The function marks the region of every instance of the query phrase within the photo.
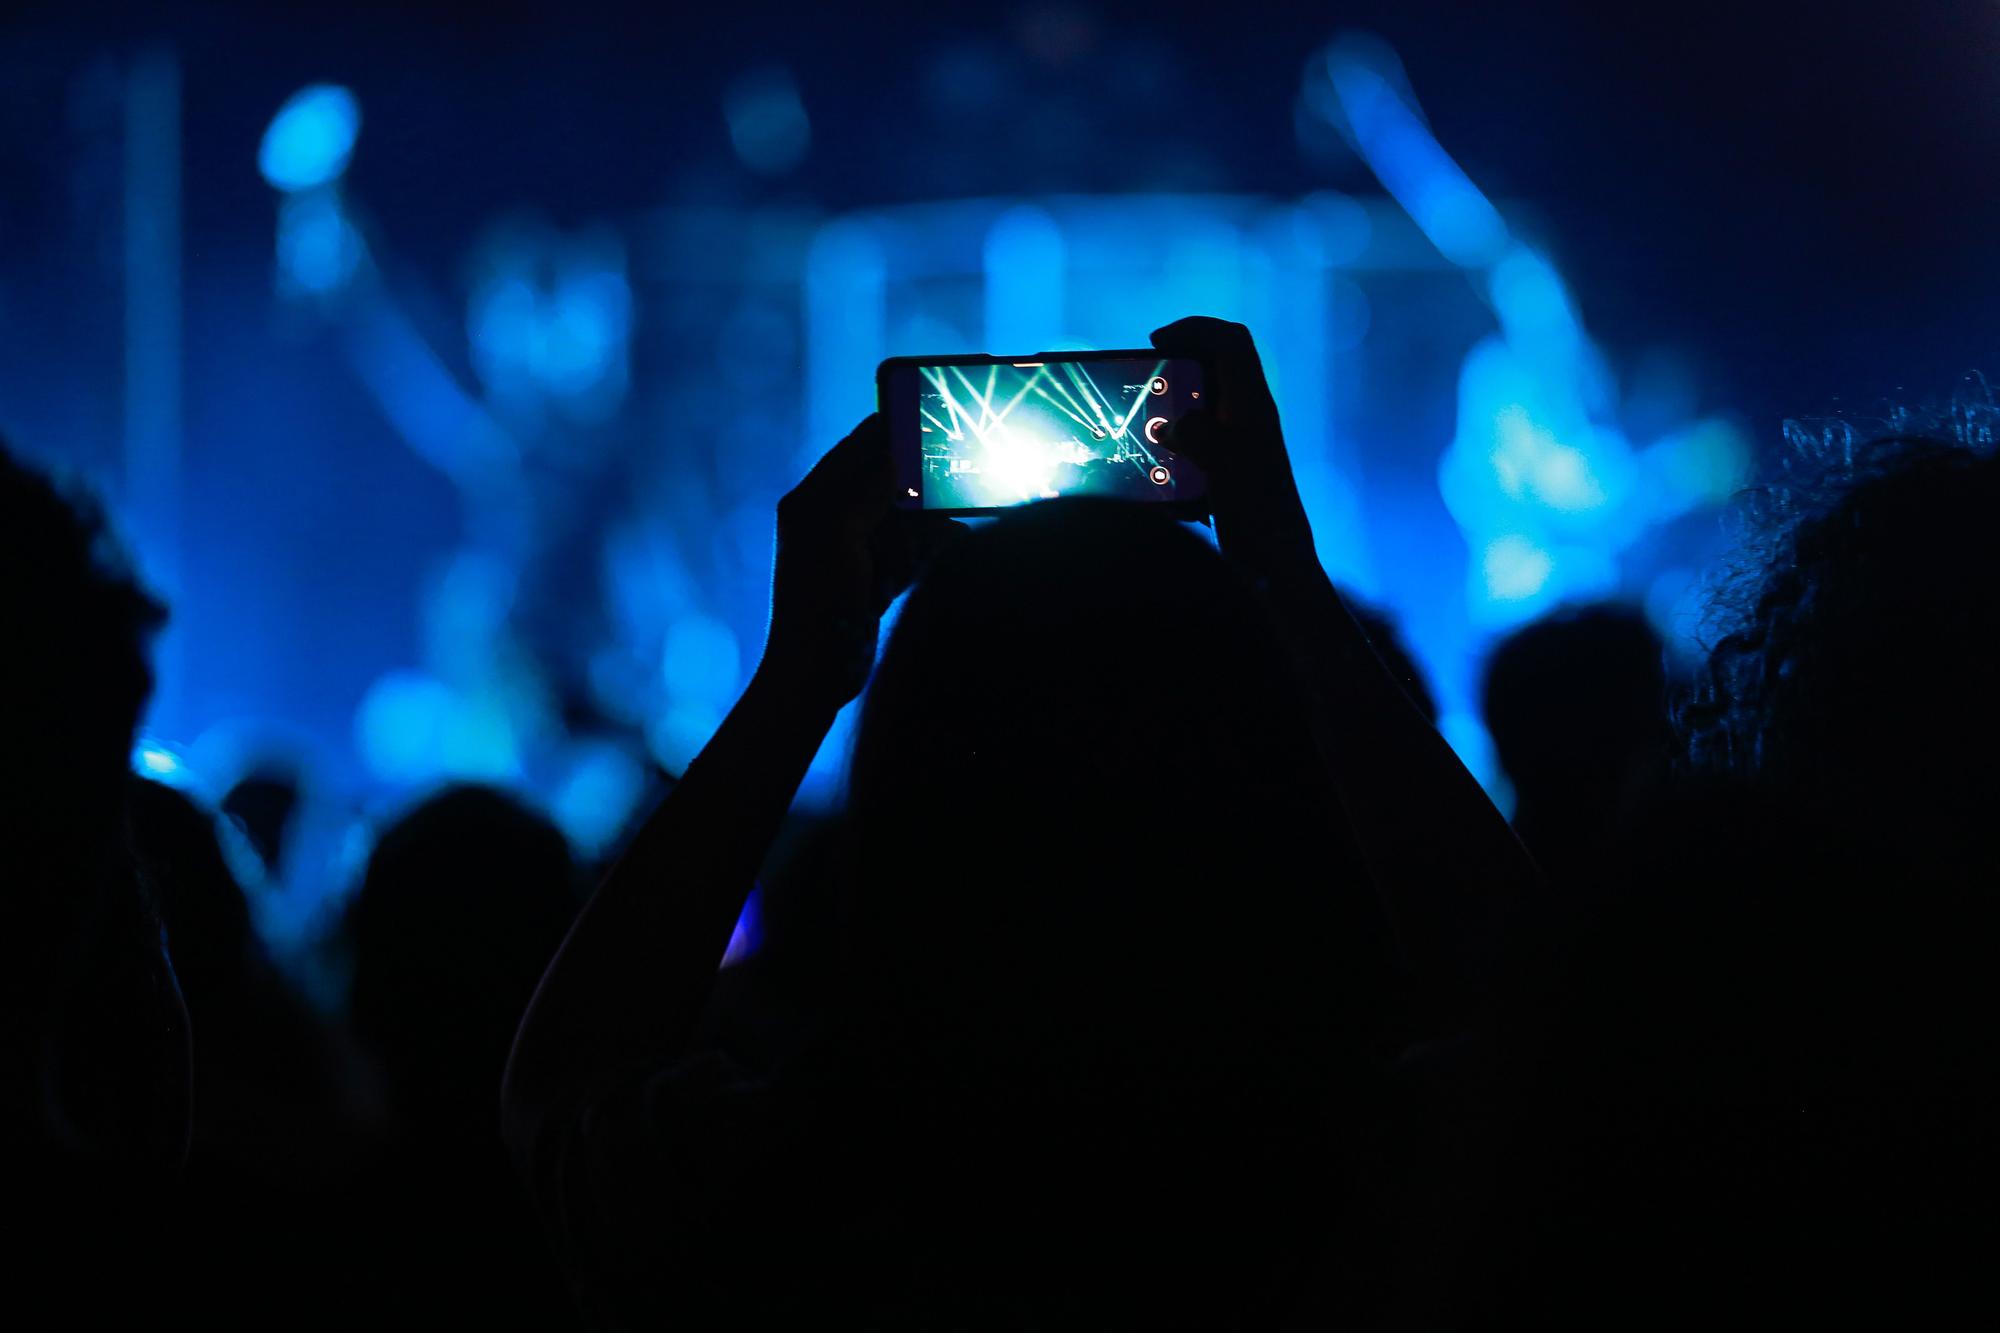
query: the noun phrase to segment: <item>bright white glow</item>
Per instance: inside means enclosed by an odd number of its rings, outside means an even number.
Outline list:
[[[1574,512],[1596,508],[1604,503],[1604,492],[1592,473],[1588,458],[1582,450],[1550,440],[1538,462],[1535,472],[1535,490],[1541,500],[1554,510]]]
[[[1511,534],[1499,538],[1488,545],[1484,554],[1483,570],[1489,595],[1497,601],[1515,601],[1529,598],[1540,592],[1554,570],[1554,560],[1548,552],[1524,536]]]
[[[990,430],[986,437],[981,470],[1024,498],[1039,496],[1050,487],[1058,461],[1054,449],[1047,443],[1007,425]]]
[[[1521,404],[1509,404],[1495,414],[1492,462],[1502,493],[1512,500],[1530,497],[1558,511],[1577,512],[1600,507],[1605,501],[1604,491],[1591,469],[1589,457],[1580,449],[1558,442],[1552,433],[1536,425]]]
[[[154,743],[141,743],[134,753],[134,769],[147,776],[165,777],[180,773],[182,766],[179,758],[170,751]]]

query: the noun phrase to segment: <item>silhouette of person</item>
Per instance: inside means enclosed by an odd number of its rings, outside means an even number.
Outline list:
[[[300,1169],[309,1172],[326,1153],[325,1141],[309,1132],[311,1120],[338,1116],[347,1072],[325,1030],[276,966],[253,927],[248,902],[224,854],[213,815],[184,792],[135,776],[128,782],[130,838],[140,869],[172,940],[175,966],[192,1019],[202,1030],[201,1060],[196,1064],[195,1153],[233,1159],[235,1168],[280,1178]]]
[[[544,978],[516,1041],[503,1094],[503,1124],[586,1311],[605,1324],[852,1311],[881,1324],[1074,1326],[1155,1317],[1226,1327],[1272,1319],[1320,1292],[1360,1304],[1369,1228],[1356,1222],[1385,1053],[1398,1037],[1405,973],[1437,1019],[1468,992],[1471,943],[1450,938],[1441,904],[1490,906],[1533,887],[1533,865],[1362,636],[1318,566],[1255,351],[1241,327],[1194,319],[1156,334],[1162,352],[1205,356],[1216,369],[1216,415],[1175,445],[1210,471],[1224,557],[1146,506],[1077,499],[1024,507],[971,534],[895,511],[885,428],[870,417],[781,502],[770,641],[746,694],[595,896]],[[830,949],[838,963],[816,1039],[766,1071],[688,1055],[688,1042],[745,893],[834,714],[868,679],[882,608],[922,568],[866,699],[852,765]],[[1077,579],[1078,568],[1148,568],[1144,582]],[[1079,678],[1138,682],[1110,697],[1073,688]]]
[[[1620,823],[1656,782],[1668,758],[1669,738],[1664,643],[1639,611],[1610,605],[1569,608],[1516,630],[1500,642],[1487,661],[1483,690],[1483,716],[1516,798],[1514,827],[1554,883],[1568,888],[1605,872],[1604,861]]]
[[[224,853],[215,816],[184,792],[135,776],[128,780],[129,839],[146,884],[167,926],[176,968],[199,1041],[193,1068],[194,1112],[189,1162],[174,1200],[173,1225],[162,1230],[174,1277],[158,1296],[192,1315],[225,1322],[258,1320],[302,1289],[328,1286],[336,1271],[328,1259],[367,1242],[346,1228],[333,1203],[365,1161],[372,1127],[353,1091],[363,1071],[347,1046],[312,1012],[275,965],[253,927],[249,904]]]
[[[429,1320],[569,1323],[575,1316],[498,1136],[497,1093],[512,1037],[547,958],[554,952],[577,912],[576,873],[570,847],[554,824],[504,792],[458,785],[425,799],[386,829],[374,849],[344,925],[352,962],[349,1020],[358,1039],[381,1062],[395,1142],[348,1201],[358,1251],[370,1257],[354,1276],[403,1310]]]
[[[99,1285],[68,1286],[88,1269],[114,1263],[132,1274],[148,1274],[166,1191],[188,1152],[190,1059],[188,1020],[156,916],[124,848],[126,780],[135,729],[152,686],[147,644],[166,613],[132,578],[93,504],[71,499],[0,447],[0,710],[7,762],[0,764],[0,928],[15,947],[0,980],[0,1117],[4,1117],[10,1200],[23,1271],[72,1295],[72,1308],[118,1303],[118,1291]]]
[[[2000,511],[2000,466],[1984,441],[1901,437],[1791,459],[1780,494],[1765,504],[1717,604],[1720,634],[1680,722],[1690,749],[1679,780],[1636,813],[1617,853],[1623,872],[1562,949],[1535,1003],[1537,1037],[1512,1053],[1521,1098],[1496,1194],[1499,1200],[1478,1322],[1545,1327],[1677,1326],[1726,1308],[1743,1321],[1878,1318],[1928,1324],[1990,1306],[1972,1238],[1990,1188],[1992,1056],[1982,1016],[1992,1008],[1994,746],[2000,726],[1988,665],[2000,608],[1993,514]]]

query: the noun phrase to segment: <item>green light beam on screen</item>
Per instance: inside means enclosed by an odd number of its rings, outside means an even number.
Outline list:
[[[995,418],[996,425],[1003,421],[1022,400],[1031,389],[1039,393],[1037,382],[1045,373],[1045,368],[1037,367],[1031,375],[1026,379],[1021,388]]]
[[[990,427],[993,417],[990,401],[990,388],[986,396],[982,396],[979,390],[960,367],[954,366],[951,369],[972,399],[980,407],[982,425]]]
[[[1110,415],[1105,409],[1088,377],[1079,371],[1076,363],[1065,363],[1065,368],[1073,382],[1089,404],[1106,431],[1110,432]]]
[[[926,368],[923,373],[933,384],[941,396],[960,437],[969,430],[981,443],[985,443],[985,433],[980,423],[974,421],[971,416],[957,401],[941,371],[934,373]]]
[[[983,423],[974,419],[973,415],[958,401],[949,384],[945,379],[942,370],[925,372],[941,395],[960,435],[970,432],[976,439],[983,441],[985,437]]]
[[[939,394],[945,405],[947,413],[953,424],[945,427],[948,436],[957,432],[958,415],[948,387],[943,381],[940,375],[925,367],[919,367],[919,372]]]
[[[1064,369],[1072,387],[1080,397],[1079,410],[1099,417],[1099,424],[1108,429],[1108,421],[1103,420],[1103,415],[1097,408],[1095,399],[1088,389],[1085,378],[1073,363],[1066,363]]]
[[[1058,411],[1081,425],[1087,431],[1094,435],[1101,434],[1100,429],[1063,403],[1058,401],[1039,386],[1035,386],[1034,391]]]
[[[1091,412],[1096,415],[1101,425],[1109,431],[1110,425],[1110,415],[1096,389],[1094,382],[1078,363],[1066,363],[1066,368],[1072,381],[1083,397]]]
[[[992,403],[995,390],[994,367],[990,367],[987,383],[983,392],[976,389],[972,390],[983,414],[982,419],[984,425],[989,433],[999,422],[994,413]]]
[[[1088,409],[1078,402],[1065,386],[1061,380],[1051,375],[1049,379],[1050,384],[1059,392],[1075,411],[1079,420],[1083,420],[1088,427],[1094,430],[1099,428],[1090,423],[1085,415]]]
[[[968,434],[983,444],[986,438],[985,426],[957,402],[956,398],[946,391],[945,396],[946,405],[958,427],[957,433],[961,439]]]

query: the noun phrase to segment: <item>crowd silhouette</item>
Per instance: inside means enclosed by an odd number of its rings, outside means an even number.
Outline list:
[[[1493,648],[1482,704],[1516,803],[1511,827],[1438,735],[1429,692],[1389,622],[1336,591],[1319,565],[1255,347],[1241,326],[1196,317],[1157,331],[1154,346],[1211,367],[1214,403],[1174,432],[1213,480],[1214,543],[1141,504],[1051,500],[974,527],[895,509],[886,429],[869,417],[780,503],[769,644],[741,700],[608,867],[584,864],[549,820],[500,790],[441,790],[384,828],[334,935],[348,991],[335,1012],[311,1002],[260,936],[225,835],[266,868],[282,864],[299,774],[254,772],[213,809],[130,769],[164,607],[143,588],[96,507],[0,450],[0,907],[11,946],[0,1023],[15,1295],[79,1321],[175,1311],[219,1325],[391,1318],[439,1326],[1046,1328],[1608,1328],[1962,1318],[1982,1287],[1977,1218],[1986,1199],[1995,747],[2000,731],[1989,645],[2000,640],[2000,474],[1988,405],[1873,436],[1845,427],[1793,435],[1777,480],[1743,496],[1741,542],[1712,579],[1706,659],[1683,671],[1639,613],[1611,605],[1564,609]],[[838,709],[864,697],[843,810],[803,822],[789,806]],[[753,891],[763,929],[751,957],[720,967]],[[1144,566],[1145,581],[1078,580],[1076,568]]]

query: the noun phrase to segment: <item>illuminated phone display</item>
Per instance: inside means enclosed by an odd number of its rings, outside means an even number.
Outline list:
[[[978,513],[1066,495],[1171,503],[1192,510],[1205,510],[1206,477],[1171,448],[1170,427],[1179,417],[1203,405],[1201,363],[1150,352],[1054,353],[1020,358],[980,357],[901,358],[882,363],[877,387],[896,453],[902,505],[947,513]]]

